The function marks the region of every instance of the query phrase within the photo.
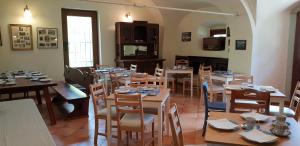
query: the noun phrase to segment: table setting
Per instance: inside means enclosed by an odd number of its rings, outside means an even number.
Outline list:
[[[276,116],[274,120],[271,120],[271,116],[253,112],[248,112],[250,113],[245,113],[239,114],[240,118],[242,118],[242,122],[238,122],[226,117],[210,120],[207,121],[208,125],[214,129],[223,133],[226,132],[230,133],[235,132],[243,139],[247,141],[261,144],[268,143],[273,143],[277,141],[281,138],[288,138],[292,133],[290,129],[290,123],[286,120],[287,118],[283,115]]]
[[[135,87],[125,86],[121,86],[115,89],[115,93],[122,94],[140,94],[143,96],[141,97],[150,96],[155,96],[159,94],[160,90],[159,86],[153,85],[147,85],[149,86],[141,87]]]

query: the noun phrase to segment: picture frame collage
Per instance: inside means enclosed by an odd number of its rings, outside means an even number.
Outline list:
[[[10,34],[12,50],[33,50],[32,35],[32,27],[31,25],[19,24],[10,24]]]
[[[37,30],[37,47],[40,49],[54,49],[58,48],[58,29],[56,28],[44,28],[38,27]]]

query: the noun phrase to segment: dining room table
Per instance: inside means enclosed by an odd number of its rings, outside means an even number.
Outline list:
[[[208,146],[220,146],[239,145],[252,146],[256,145],[267,146],[265,145],[272,146],[296,146],[300,145],[299,137],[300,133],[300,126],[297,121],[293,118],[287,117],[285,121],[289,124],[288,128],[289,126],[290,135],[286,136],[277,136],[278,138],[276,140],[269,143],[260,143],[251,141],[247,139],[240,134],[243,132],[248,132],[251,130],[245,130],[241,128],[241,124],[245,123],[245,119],[239,114],[241,113],[235,113],[213,112],[209,112],[209,120],[227,119],[232,122],[233,122],[238,125],[238,128],[236,128],[232,130],[220,130],[214,127],[209,124],[208,125],[206,129],[205,140],[208,144]],[[266,121],[262,122],[256,122],[256,127],[260,128],[257,130],[260,130],[267,134],[274,136],[270,131],[272,127],[272,125],[276,118],[275,116],[270,116]]]
[[[163,128],[163,116],[165,116],[165,123],[166,127],[167,135],[169,135],[169,124],[167,114],[163,114],[163,109],[166,113],[169,110],[170,106],[170,89],[166,88],[159,88],[159,92],[155,95],[142,94],[143,106],[143,107],[148,108],[153,108],[157,110],[158,111],[157,120],[157,129],[156,127],[158,138],[158,146],[162,146]],[[108,146],[112,145],[111,144],[112,133],[111,135],[112,124],[111,115],[109,114],[107,116],[107,142]],[[115,105],[115,94],[111,94],[106,98],[107,110],[108,110],[107,113],[109,113],[111,112],[111,106]]]
[[[0,145],[3,146],[56,146],[56,145],[37,107],[35,103],[32,99],[22,99],[20,100],[14,100],[10,101],[0,102]]]
[[[230,112],[230,106],[231,90],[249,89],[255,89],[259,91],[265,91],[270,90],[270,102],[273,103],[278,103],[279,107],[279,113],[281,113],[282,115],[284,108],[284,103],[287,99],[288,100],[287,96],[278,89],[273,88],[275,87],[269,86],[258,85],[248,84],[243,84],[241,85],[224,85],[223,100],[226,104],[226,112]]]
[[[166,88],[167,88],[168,78],[169,75],[172,74],[189,74],[190,76],[190,96],[192,99],[193,95],[193,68],[187,67],[182,68],[174,67],[175,68],[170,68],[165,70],[164,86]]]
[[[15,76],[15,78],[13,79],[0,79],[4,81],[2,82],[4,83],[0,84],[0,94],[8,94],[25,92],[34,91],[43,91],[43,96],[45,100],[51,125],[55,125],[56,123],[56,121],[52,105],[51,97],[49,93],[49,87],[52,87],[57,85],[57,83],[51,80],[39,79],[33,80],[33,78],[27,78],[24,76],[18,75],[20,76]]]

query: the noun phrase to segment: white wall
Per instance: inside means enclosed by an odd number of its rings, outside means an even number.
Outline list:
[[[0,9],[0,16],[1,20],[0,23],[3,45],[0,49],[0,72],[19,69],[38,70],[47,74],[52,78],[59,80],[63,79],[63,60],[62,39],[61,16],[61,8],[83,9],[90,10],[95,10],[98,12],[99,30],[99,43],[101,44],[102,64],[114,65],[115,53],[115,38],[114,25],[116,21],[121,21],[126,12],[130,11],[135,20],[141,20],[153,23],[158,23],[162,25],[162,19],[157,10],[152,10],[112,5],[82,2],[75,0],[29,0],[29,7],[32,13],[33,17],[32,25],[33,29],[33,35],[34,51],[11,51],[8,29],[8,24],[20,24],[24,23],[21,19],[23,15],[23,10],[25,6],[25,1],[15,0],[1,0]],[[36,44],[36,27],[51,27],[58,28],[59,32],[59,45],[58,49],[37,49]]]
[[[289,41],[292,39],[290,34],[290,19],[291,15],[290,10],[293,5],[298,1],[296,0],[258,0],[257,3],[256,23],[255,34],[254,38],[255,40],[252,58],[252,73],[255,77],[255,82],[259,84],[273,85],[288,94],[288,85],[287,80],[290,75],[291,71],[291,61],[288,57],[289,47]]]

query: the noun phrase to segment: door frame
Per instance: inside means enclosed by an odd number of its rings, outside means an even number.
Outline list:
[[[61,10],[62,24],[62,28],[63,44],[64,66],[69,66],[69,57],[68,38],[67,17],[68,16],[82,16],[91,17],[92,19],[92,28],[93,54],[93,67],[95,67],[99,63],[99,45],[98,22],[98,18],[97,11],[87,10],[72,9],[62,8]],[[88,67],[79,67],[80,69],[84,69],[82,70],[88,69]]]

